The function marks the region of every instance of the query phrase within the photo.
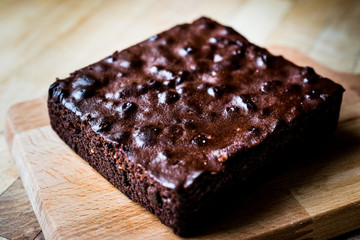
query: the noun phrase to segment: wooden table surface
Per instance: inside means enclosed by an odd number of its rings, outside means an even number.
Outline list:
[[[126,47],[179,23],[191,21],[203,15],[213,18],[224,24],[231,26],[243,34],[251,41],[264,47],[277,45],[286,46],[296,49],[332,70],[350,73],[360,73],[360,1],[338,0],[258,1],[254,0],[206,1],[185,0],[177,1],[153,0],[127,1],[11,1],[0,1],[0,120],[0,173],[0,239],[43,239],[42,233],[16,171],[5,141],[3,130],[6,111],[12,104],[46,95],[49,85],[58,77],[65,77],[74,70],[89,64]],[[353,237],[360,237],[360,231],[342,236],[338,239],[349,239]],[[360,80],[351,86],[360,94]]]

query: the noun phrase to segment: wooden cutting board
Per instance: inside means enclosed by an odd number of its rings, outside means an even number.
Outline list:
[[[283,55],[301,65],[311,65],[320,73],[342,84],[347,90],[345,94],[341,113],[339,127],[335,135],[326,146],[302,160],[283,173],[244,198],[231,212],[211,225],[198,239],[248,239],[252,238],[263,239],[325,239],[345,233],[360,227],[360,103],[357,86],[360,79],[358,75],[336,73],[323,67],[291,49],[276,47],[271,47],[272,52]],[[157,218],[127,198],[104,179],[57,137],[49,125],[45,98],[14,105],[8,112],[6,122],[5,134],[23,183],[45,236],[48,239],[179,239],[170,229],[160,223]]]

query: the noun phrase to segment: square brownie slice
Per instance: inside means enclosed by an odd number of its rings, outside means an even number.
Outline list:
[[[320,140],[329,136],[336,128],[344,89],[330,80],[317,75],[311,67],[299,67],[280,56],[273,56],[266,50],[253,44],[231,28],[203,17],[190,24],[179,25],[73,73],[66,79],[56,81],[49,89],[48,108],[52,128],[67,144],[105,178],[127,196],[153,213],[165,224],[173,229],[176,234],[183,235],[191,233],[210,202],[223,192],[253,176],[267,164],[275,163],[280,155],[289,149],[294,149],[310,139]]]

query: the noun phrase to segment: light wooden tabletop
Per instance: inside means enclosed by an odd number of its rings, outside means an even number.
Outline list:
[[[337,71],[351,73],[360,73],[360,1],[338,0],[258,1],[254,0],[204,1],[187,0],[175,1],[146,0],[136,1],[11,1],[0,1],[0,120],[0,183],[0,237],[15,239],[42,239],[41,230],[33,213],[14,166],[3,135],[5,113],[12,104],[46,95],[49,85],[58,77],[66,77],[70,72],[94,62],[104,57],[179,23],[189,22],[203,15],[214,19],[237,30],[254,43],[267,47],[277,45],[291,47],[331,69]],[[360,81],[352,87],[360,93]],[[340,238],[345,239],[354,235],[359,236],[360,231]]]

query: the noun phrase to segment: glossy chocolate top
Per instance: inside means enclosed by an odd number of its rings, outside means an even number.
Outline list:
[[[249,43],[246,39],[231,28],[223,26],[207,18],[201,18],[192,23],[179,25],[120,52],[116,52],[111,56],[71,74],[69,78],[56,81],[50,88],[51,101],[58,101],[90,124],[93,130],[126,152],[130,160],[142,165],[150,175],[169,188],[188,187],[201,173],[208,172],[215,174],[224,169],[230,157],[246,148],[250,148],[262,142],[281,123],[290,123],[298,116],[314,109],[334,93],[343,91],[342,87],[316,74],[311,67],[299,67],[279,56],[274,56],[264,49]]]

